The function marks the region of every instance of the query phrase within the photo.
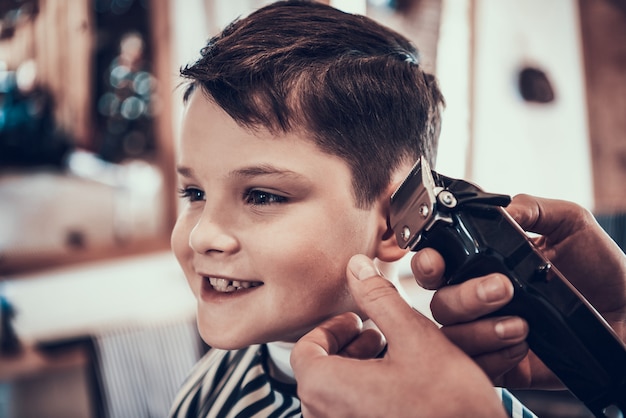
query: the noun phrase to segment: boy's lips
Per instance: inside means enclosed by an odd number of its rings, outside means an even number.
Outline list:
[[[257,287],[263,285],[263,283],[259,281],[240,280],[234,279],[225,278],[221,277],[209,276],[203,275],[203,287],[206,288],[207,286],[218,292],[225,293],[230,293],[252,288]]]

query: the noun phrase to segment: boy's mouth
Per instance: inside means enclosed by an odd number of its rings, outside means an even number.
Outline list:
[[[249,281],[231,280],[223,278],[205,277],[205,280],[207,280],[214,290],[225,293],[229,293],[260,286],[264,283],[261,282]]]

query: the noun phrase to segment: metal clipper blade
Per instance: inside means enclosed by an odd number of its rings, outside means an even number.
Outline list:
[[[390,225],[395,232],[398,244],[402,248],[413,247],[419,242],[422,231],[428,228],[435,218],[435,209],[436,201],[435,184],[430,166],[425,159],[420,158],[413,167],[411,171],[391,197],[390,214]]]

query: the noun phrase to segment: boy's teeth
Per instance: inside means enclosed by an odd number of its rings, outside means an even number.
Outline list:
[[[233,280],[233,281],[221,278],[216,278],[210,277],[209,281],[212,287],[216,290],[220,292],[233,292],[240,289],[245,289],[259,285],[253,282]]]

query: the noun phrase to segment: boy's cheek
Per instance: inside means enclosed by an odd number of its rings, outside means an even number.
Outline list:
[[[173,252],[177,251],[176,250],[180,232],[178,229],[179,227],[179,222],[178,219],[174,226],[170,235],[170,247]]]
[[[184,220],[179,219],[176,223],[172,231],[170,238],[170,243],[171,249],[182,268],[185,269],[185,260],[189,258],[192,250],[189,245],[189,236]]]

